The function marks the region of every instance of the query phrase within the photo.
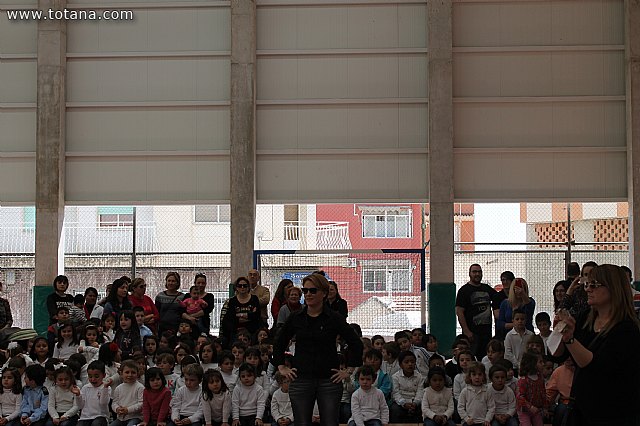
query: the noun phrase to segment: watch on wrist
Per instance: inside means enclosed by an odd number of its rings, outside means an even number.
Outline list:
[[[574,343],[575,339],[576,338],[572,337],[571,338],[565,341],[563,341],[565,345],[569,345]]]

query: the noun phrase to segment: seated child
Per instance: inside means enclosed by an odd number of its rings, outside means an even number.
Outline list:
[[[427,381],[429,386],[425,390],[422,402],[422,414],[424,421],[424,426],[438,426],[442,425],[451,426],[456,425],[451,418],[454,412],[454,404],[451,389],[445,387],[446,379],[447,375],[442,367],[430,367]]]
[[[232,410],[233,426],[263,426],[262,418],[265,412],[266,402],[268,394],[263,388],[256,383],[256,373],[254,368],[250,364],[244,363],[239,367],[239,381],[233,390],[232,399]]]
[[[495,412],[495,403],[493,397],[488,391],[486,385],[486,375],[483,363],[473,362],[468,367],[466,380],[467,385],[460,394],[458,405],[458,411],[462,421],[468,425],[486,425],[493,419]]]
[[[358,377],[359,388],[353,394],[351,400],[351,406],[352,416],[348,423],[348,426],[377,426],[388,425],[389,421],[389,409],[384,395],[382,391],[372,386],[376,374],[371,366],[365,365],[359,370]]]
[[[27,426],[42,426],[46,423],[48,411],[48,391],[43,385],[46,378],[46,371],[40,364],[33,364],[25,368],[25,386],[23,390],[23,397],[20,409],[20,417],[22,425]]]
[[[424,390],[424,379],[420,373],[416,371],[416,358],[413,352],[409,351],[404,351],[399,354],[398,360],[401,368],[402,369],[392,376],[392,403],[390,407],[391,423],[410,423],[416,421],[421,417],[420,404],[421,404]]]
[[[539,312],[535,317],[536,328],[537,327],[539,331],[539,335],[542,339],[544,344],[545,352],[543,353],[548,354],[547,340],[551,333],[551,320],[549,314],[546,312]]]
[[[110,414],[109,409],[109,404],[111,393],[111,387],[107,384],[103,382],[105,377],[105,364],[101,361],[92,361],[88,366],[87,370],[88,378],[88,383],[80,389],[76,386],[72,387],[72,391],[76,396],[78,406],[81,410],[81,414],[77,426],[106,426]]]
[[[488,354],[483,357],[482,362],[485,367],[486,371],[489,371],[494,364],[499,360],[504,358],[505,350],[504,344],[501,340],[495,339],[491,339],[487,345],[486,352]]]
[[[203,414],[201,408],[202,391],[201,386],[201,382],[204,374],[202,368],[199,363],[185,365],[183,372],[185,385],[177,389],[170,403],[171,411],[171,421],[176,426],[184,426],[189,425],[198,426],[202,425]]]
[[[116,414],[117,418],[110,423],[110,426],[134,426],[138,424],[142,421],[142,411],[144,387],[138,380],[139,367],[135,360],[130,359],[124,361],[121,365],[121,371],[122,383],[115,388],[113,395],[112,409]]]
[[[288,391],[290,382],[289,379],[283,376],[277,371],[275,378],[280,387],[273,395],[271,402],[271,412],[274,422],[273,426],[288,426],[293,424],[294,420],[292,407]]]
[[[489,376],[491,384],[488,388],[489,393],[492,395],[496,405],[494,419],[491,426],[507,425],[505,426],[518,426],[518,422],[515,417],[516,409],[515,395],[511,389],[506,386],[507,370],[503,366],[498,364],[492,367],[489,371]]]

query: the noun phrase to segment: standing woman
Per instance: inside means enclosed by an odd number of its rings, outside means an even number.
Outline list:
[[[122,278],[119,278],[114,281],[108,294],[104,308],[104,316],[111,314],[113,314],[115,318],[115,323],[116,329],[119,328],[119,324],[120,314],[125,310],[131,310],[132,306],[128,298],[128,281]]]
[[[279,330],[274,344],[273,363],[282,375],[292,381],[289,390],[296,426],[311,426],[314,404],[317,399],[321,426],[337,426],[344,380],[349,379],[355,368],[362,364],[362,356],[363,344],[355,332],[347,323],[345,317],[330,308],[326,302],[330,286],[326,278],[318,274],[313,274],[304,278],[302,292],[304,293],[306,306],[301,310],[291,314],[285,323]],[[341,369],[335,342],[339,334],[349,345],[347,356],[347,368]],[[295,335],[296,347],[292,368],[285,366],[285,353],[290,341]]]
[[[342,299],[339,293],[337,283],[334,281],[328,281],[329,285],[329,289],[327,297],[327,302],[330,307],[342,315],[346,318],[348,317],[348,308],[346,300]]]
[[[57,320],[57,309],[60,307],[65,306],[70,309],[73,305],[73,301],[74,299],[72,295],[66,293],[69,286],[69,282],[67,277],[63,275],[59,275],[54,279],[53,284],[54,292],[48,295],[46,300],[46,304],[49,316],[49,324],[54,324]]]
[[[147,285],[143,279],[138,277],[134,279],[131,285],[131,292],[129,299],[133,307],[141,306],[144,310],[144,324],[155,334],[157,330],[157,324],[160,319],[160,316],[155,304],[151,298],[145,294]]]
[[[207,303],[206,307],[197,313],[189,316],[186,312],[183,314],[183,318],[187,319],[200,328],[199,333],[194,334],[205,333],[210,334],[210,323],[211,319],[210,316],[215,306],[215,299],[214,295],[206,291],[207,277],[202,273],[196,273],[194,280],[194,286],[197,287],[200,293],[200,299],[203,299]],[[186,299],[191,297],[188,292],[183,298]]]
[[[178,330],[179,322],[185,310],[181,305],[180,302],[184,296],[183,293],[178,290],[180,286],[180,275],[176,272],[170,272],[166,274],[165,283],[166,290],[159,293],[155,299],[155,304],[160,316],[158,327],[158,335],[160,335],[165,331],[169,330],[176,334]]]
[[[301,310],[303,306],[300,302],[302,294],[301,288],[297,287],[293,287],[287,290],[287,303],[282,306],[278,316],[276,325],[281,326],[285,323],[287,318],[294,312]]]
[[[10,305],[8,300],[4,298],[0,297],[0,330],[12,326],[13,320]],[[0,293],[3,289],[3,284],[4,283],[0,282]]]
[[[281,307],[287,303],[287,294],[288,290],[294,286],[293,282],[289,279],[285,279],[281,280],[276,289],[271,305],[271,312],[273,319],[274,327],[277,323],[278,317]]]
[[[260,301],[256,295],[251,294],[249,280],[245,277],[239,277],[234,283],[236,295],[226,301],[221,311],[221,333],[227,346],[232,344],[239,328],[246,328],[253,336],[262,325]]]
[[[570,354],[576,365],[571,394],[576,404],[570,414],[570,424],[585,426],[637,426],[640,422],[640,412],[635,404],[640,400],[640,364],[637,360],[637,348],[640,348],[640,325],[634,311],[631,290],[625,272],[618,266],[607,264],[592,268],[583,287],[586,291],[589,308],[576,317],[563,310],[557,315],[566,325],[562,333],[563,342],[554,355]]]
[[[102,320],[103,313],[104,311],[104,307],[97,304],[98,292],[96,288],[92,287],[88,287],[85,291],[85,301],[83,306],[86,319],[95,318]]]
[[[526,315],[525,328],[533,332],[533,320],[535,308],[535,300],[529,296],[529,291],[527,282],[522,278],[516,278],[513,282],[510,289],[508,298],[501,303],[496,327],[500,329],[505,330],[505,334],[513,329],[513,312],[518,309],[523,311]]]

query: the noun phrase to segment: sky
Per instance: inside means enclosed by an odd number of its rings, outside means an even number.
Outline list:
[[[475,236],[476,242],[522,243],[526,242],[526,225],[520,222],[520,205],[516,203],[475,203]],[[493,249],[506,250],[522,250],[526,249],[526,245],[493,246],[482,246],[478,248],[481,250],[489,250]]]

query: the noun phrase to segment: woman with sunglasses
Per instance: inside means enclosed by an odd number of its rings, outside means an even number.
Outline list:
[[[289,392],[296,426],[311,426],[315,400],[317,400],[321,426],[337,426],[344,379],[348,380],[356,367],[362,365],[362,356],[363,344],[353,329],[347,323],[345,317],[330,308],[326,302],[329,291],[329,284],[326,278],[318,273],[304,277],[302,291],[305,298],[305,306],[300,310],[291,314],[285,323],[279,329],[274,343],[273,364],[277,366],[280,373],[291,381]],[[347,353],[347,368],[340,370],[340,363],[336,347],[336,339],[338,335],[348,343],[349,349]],[[285,353],[290,341],[295,335],[296,349],[291,368],[285,366]]]
[[[234,342],[237,333],[240,328],[247,329],[252,335],[262,326],[260,301],[256,295],[251,294],[249,280],[245,277],[238,277],[234,283],[235,291],[235,295],[226,301],[221,310],[221,332],[224,346],[227,347]]]
[[[634,311],[629,283],[625,272],[618,266],[605,264],[593,268],[589,273],[583,286],[587,296],[588,309],[574,318],[567,310],[560,311],[557,318],[565,323],[560,324],[563,342],[554,355],[571,355],[576,365],[571,395],[575,400],[575,406],[571,412],[571,424],[589,426],[603,426],[607,425],[628,426],[640,424],[640,411],[633,404],[640,401],[640,365],[637,361],[637,351],[640,346],[640,325]]]
[[[147,286],[144,279],[139,277],[134,279],[131,285],[131,292],[129,299],[133,307],[141,306],[144,310],[144,323],[155,335],[157,331],[157,324],[160,318],[159,312],[153,300],[145,294]]]

